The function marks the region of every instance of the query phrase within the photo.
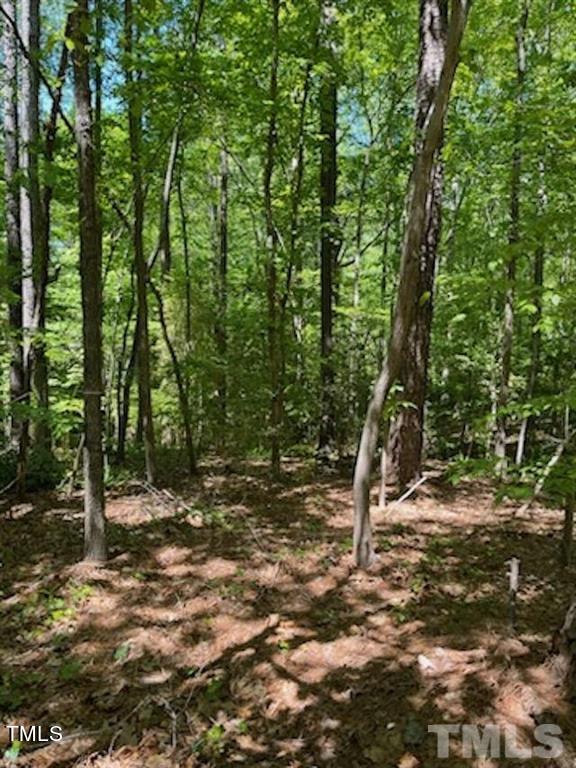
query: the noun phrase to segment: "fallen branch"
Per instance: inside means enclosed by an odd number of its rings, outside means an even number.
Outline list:
[[[559,444],[554,454],[549,461],[534,488],[531,498],[522,506],[518,512],[520,514],[527,512],[531,506],[541,493],[547,479],[551,473],[554,467],[559,461],[568,445],[571,441],[574,433],[570,432],[566,436]],[[513,513],[515,516],[516,512]]]
[[[12,489],[16,484],[18,480],[18,478],[13,479],[13,480],[0,490],[0,496]]]
[[[398,506],[403,502],[417,490],[428,478],[426,475],[424,475],[413,485],[397,500],[391,505],[389,509],[391,510]]]

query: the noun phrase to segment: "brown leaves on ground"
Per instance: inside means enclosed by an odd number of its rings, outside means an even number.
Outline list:
[[[560,515],[538,508],[529,516],[512,518],[510,508],[494,508],[489,487],[462,486],[455,494],[431,482],[418,498],[386,512],[373,511],[380,560],[368,575],[353,571],[350,555],[351,499],[347,481],[319,477],[314,466],[292,464],[281,482],[271,482],[263,469],[251,464],[244,475],[219,474],[216,465],[180,496],[118,495],[108,500],[111,559],[103,568],[76,564],[81,552],[81,500],[44,495],[31,498],[2,523],[0,586],[3,599],[0,644],[2,723],[61,724],[66,738],[61,744],[24,746],[15,765],[38,766],[75,765],[96,768],[229,766],[361,768],[436,766],[429,723],[515,723],[528,737],[539,717],[555,717],[570,738],[570,714],[546,655],[552,633],[562,618],[574,574],[557,567]],[[512,638],[508,626],[506,563],[513,555],[521,559],[522,577],[518,608],[520,634]],[[456,755],[445,766],[469,765]],[[7,749],[6,729],[0,728],[0,747]]]

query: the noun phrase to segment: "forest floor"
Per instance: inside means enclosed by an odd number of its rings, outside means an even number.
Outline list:
[[[558,566],[561,513],[535,506],[530,513],[515,516],[513,504],[494,506],[492,487],[477,480],[453,488],[433,478],[423,486],[418,498],[373,515],[380,558],[369,574],[354,571],[350,555],[352,505],[349,479],[321,472],[310,463],[288,463],[281,482],[270,481],[265,465],[245,464],[236,473],[214,463],[196,483],[159,494],[134,486],[108,496],[110,559],[105,567],[81,565],[82,507],[80,495],[40,494],[1,512],[0,710],[3,724],[61,725],[66,738],[61,743],[25,745],[13,765],[36,766],[76,765],[96,768],[233,767],[433,768],[475,765],[456,754],[446,761],[435,758],[436,740],[426,726],[439,723],[514,723],[526,734],[534,727],[534,712],[546,710],[562,725],[566,739],[574,743],[570,715],[546,662],[553,633],[563,619],[576,573]],[[517,634],[513,637],[508,624],[507,562],[513,555],[522,561]],[[9,748],[7,729],[0,727],[0,755]]]

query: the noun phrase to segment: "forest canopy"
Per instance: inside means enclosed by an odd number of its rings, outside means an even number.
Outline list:
[[[408,281],[406,300],[414,308],[399,346],[400,367],[391,378],[382,419],[390,421],[389,464],[405,488],[421,475],[423,455],[452,463],[455,472],[480,470],[519,483],[533,480],[569,432],[573,390],[572,335],[572,251],[575,75],[573,49],[574,17],[566,3],[549,0],[490,0],[469,12],[468,3],[284,2],[82,2],[6,0],[2,3],[4,156],[1,356],[3,437],[2,486],[23,491],[77,481],[80,452],[107,485],[132,472],[154,483],[174,470],[194,473],[204,456],[268,458],[277,473],[285,456],[314,457],[329,463],[354,458],[376,375],[389,358],[411,217],[410,193],[451,56],[454,62],[429,178],[427,222],[416,246],[422,264]],[[467,27],[451,52],[459,12]]]

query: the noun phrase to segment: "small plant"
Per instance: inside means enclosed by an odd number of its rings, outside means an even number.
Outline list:
[[[22,742],[15,740],[11,745],[4,753],[4,759],[9,762],[17,760],[20,754],[22,746]]]
[[[82,665],[80,661],[74,658],[70,658],[62,663],[58,671],[58,676],[61,681],[66,682],[74,680],[79,676],[82,670]]]
[[[381,552],[388,552],[394,549],[394,544],[387,538],[381,538],[378,543],[378,547]]]
[[[220,755],[224,750],[225,730],[223,725],[219,724],[214,724],[204,734],[203,742],[204,752],[210,755]]]
[[[130,646],[128,643],[124,643],[116,648],[113,655],[114,661],[120,663],[126,660],[129,654],[130,650]]]
[[[210,702],[214,702],[219,700],[223,698],[224,692],[224,682],[223,678],[215,677],[208,684],[205,690],[205,695],[206,699]]]

